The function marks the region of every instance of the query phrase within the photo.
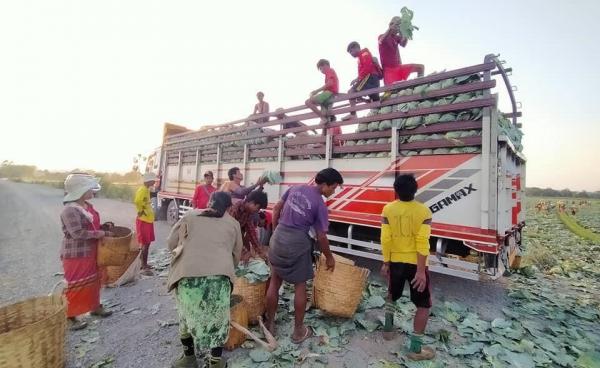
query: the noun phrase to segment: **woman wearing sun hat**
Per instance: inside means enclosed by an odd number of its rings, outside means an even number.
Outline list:
[[[98,240],[106,236],[111,236],[110,232],[101,229],[99,214],[88,201],[93,197],[93,192],[100,189],[98,182],[89,175],[74,174],[68,176],[64,183],[65,195],[63,200],[64,208],[60,216],[64,237],[62,242],[61,257],[66,283],[65,294],[68,303],[67,314],[71,329],[83,329],[88,324],[75,318],[88,312],[101,317],[106,317],[112,314],[104,309],[100,303],[101,278],[97,263],[97,252]],[[107,228],[108,224],[101,226]]]

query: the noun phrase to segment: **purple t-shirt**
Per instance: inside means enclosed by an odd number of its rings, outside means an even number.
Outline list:
[[[312,226],[318,232],[328,233],[328,213],[327,208],[318,187],[309,185],[301,185],[292,187],[285,192],[281,199],[285,202],[278,223],[308,232]]]

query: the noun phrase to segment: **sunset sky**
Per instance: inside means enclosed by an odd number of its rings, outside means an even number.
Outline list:
[[[511,80],[518,87],[517,98],[522,104],[525,154],[528,158],[527,186],[600,190],[600,107],[597,90],[600,85],[600,2],[596,1],[454,1],[221,1],[217,2],[136,0],[102,1],[24,0],[0,2],[0,126],[0,159],[51,169],[69,170],[76,168],[124,172],[131,168],[133,155],[147,153],[160,144],[163,122],[171,122],[193,128],[241,118],[251,113],[257,90],[264,91],[272,109],[302,104],[310,91],[322,85],[323,76],[314,68],[317,59],[328,58],[338,73],[343,91],[356,76],[356,61],[346,53],[346,45],[354,39],[377,54],[377,35],[384,32],[390,19],[405,5],[415,11],[414,23],[421,28],[401,53],[404,62],[425,63],[428,72],[453,69],[481,63],[487,53],[498,53],[514,71]]]

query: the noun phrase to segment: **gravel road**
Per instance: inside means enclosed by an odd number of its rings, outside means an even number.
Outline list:
[[[132,367],[161,368],[169,366],[169,362],[180,353],[176,327],[169,323],[177,319],[172,297],[166,294],[165,278],[152,277],[138,280],[135,284],[115,289],[105,289],[102,293],[103,302],[114,307],[115,313],[112,317],[101,320],[89,317],[91,327],[86,330],[69,334],[68,343],[69,358],[68,367],[90,367],[104,359],[114,358],[114,367]],[[58,273],[62,271],[59,256],[61,236],[59,216],[61,209],[62,190],[38,185],[16,183],[0,180],[0,281],[0,306],[29,297],[46,294],[61,277]],[[433,274],[432,281],[434,302],[443,300],[456,301],[467,306],[489,320],[501,315],[501,308],[508,304],[503,282],[481,283]],[[329,367],[345,367],[345,361],[352,360],[366,363],[372,358],[387,354],[394,348],[394,343],[384,342],[378,334],[375,338],[357,337],[352,340],[350,348],[345,356],[330,358]],[[135,212],[132,204],[108,199],[98,198],[92,201],[100,213],[102,221],[112,221],[120,225],[133,227]],[[162,252],[169,227],[165,222],[156,222],[156,241],[152,247],[152,252]]]

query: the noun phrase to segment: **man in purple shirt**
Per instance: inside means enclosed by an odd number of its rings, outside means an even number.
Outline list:
[[[273,210],[273,224],[274,232],[270,242],[269,255],[272,270],[271,279],[267,293],[267,325],[270,331],[274,333],[275,316],[278,305],[279,290],[283,281],[294,284],[295,288],[294,304],[295,308],[295,325],[291,340],[298,344],[312,336],[312,330],[304,325],[304,317],[307,301],[306,282],[314,277],[312,261],[313,242],[308,233],[312,227],[316,233],[319,248],[326,259],[327,269],[333,271],[335,265],[335,261],[329,247],[327,236],[328,226],[328,215],[327,208],[322,196],[330,197],[343,182],[341,174],[333,168],[328,168],[319,172],[315,178],[315,185],[301,185],[291,187],[282,197]]]

